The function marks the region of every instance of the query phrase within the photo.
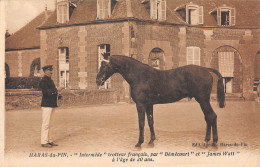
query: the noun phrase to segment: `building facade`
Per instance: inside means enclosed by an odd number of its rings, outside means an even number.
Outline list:
[[[175,68],[189,64],[194,64],[219,70],[224,78],[225,92],[228,94],[235,94],[239,97],[243,97],[247,99],[252,99],[254,95],[254,84],[256,85],[260,78],[260,14],[260,4],[258,0],[236,2],[238,1],[210,0],[211,1],[202,0],[118,0],[80,0],[76,1],[62,0],[57,0],[56,5],[56,9],[41,26],[38,27],[40,39],[39,53],[42,66],[49,64],[54,64],[54,73],[53,77],[56,85],[62,85],[69,89],[83,89],[94,90],[103,89],[117,92],[119,95],[119,100],[123,101],[130,98],[129,87],[125,80],[118,73],[111,77],[101,89],[97,87],[95,80],[102,57],[103,52],[112,55],[119,54],[135,58],[144,63],[161,70],[165,70]],[[213,93],[217,90],[214,84]],[[11,72],[12,75],[12,67],[9,67]],[[7,54],[8,59],[12,57]]]

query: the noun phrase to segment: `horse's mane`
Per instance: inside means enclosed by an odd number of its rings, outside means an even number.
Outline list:
[[[136,66],[141,66],[152,69],[155,69],[150,66],[141,62],[138,60],[127,56],[121,55],[111,55],[111,59],[113,57],[114,58],[118,60],[119,60],[119,59],[124,61],[125,63],[126,61],[131,63],[135,65]]]

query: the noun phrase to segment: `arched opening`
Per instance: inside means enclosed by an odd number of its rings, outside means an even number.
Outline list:
[[[230,46],[221,46],[214,51],[211,60],[211,67],[218,70],[221,73],[224,80],[223,82],[224,82],[225,93],[242,93],[243,91],[243,66],[241,57],[239,52],[234,48]],[[213,86],[213,91],[215,90],[216,92],[216,86],[217,85]],[[213,84],[216,84],[215,80]]]
[[[30,77],[40,77],[41,74],[40,73],[41,66],[40,63],[40,58],[37,58],[33,60],[30,67]]]
[[[154,48],[154,50],[153,48],[149,55],[148,62],[148,64],[154,68],[162,70],[166,69],[165,68],[164,53],[162,49],[158,48]]]

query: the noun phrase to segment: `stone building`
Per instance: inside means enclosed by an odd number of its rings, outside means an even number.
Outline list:
[[[248,99],[252,99],[254,95],[254,85],[260,80],[260,2],[256,0],[246,1],[225,0],[107,0],[56,0],[56,10],[38,27],[40,40],[40,46],[37,50],[37,55],[40,55],[41,65],[54,64],[54,80],[57,85],[63,85],[69,89],[75,89],[94,90],[103,89],[117,92],[119,101],[123,101],[129,98],[129,86],[120,75],[116,74],[101,88],[97,87],[95,80],[102,57],[102,53],[107,53],[111,55],[118,54],[135,58],[160,70],[165,70],[191,64],[214,68],[220,71],[224,77],[225,93]],[[8,51],[6,55],[8,64],[11,59],[18,59],[17,68],[22,69],[19,65],[19,53],[17,58]],[[217,90],[214,85],[213,93]],[[22,75],[18,71],[18,76]],[[10,69],[12,76],[12,67]]]

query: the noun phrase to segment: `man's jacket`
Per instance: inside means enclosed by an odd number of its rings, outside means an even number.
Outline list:
[[[42,93],[42,98],[41,107],[57,107],[57,97],[58,93],[55,85],[52,79],[50,79],[52,78],[45,75],[41,80],[39,84],[40,89],[41,87]]]

